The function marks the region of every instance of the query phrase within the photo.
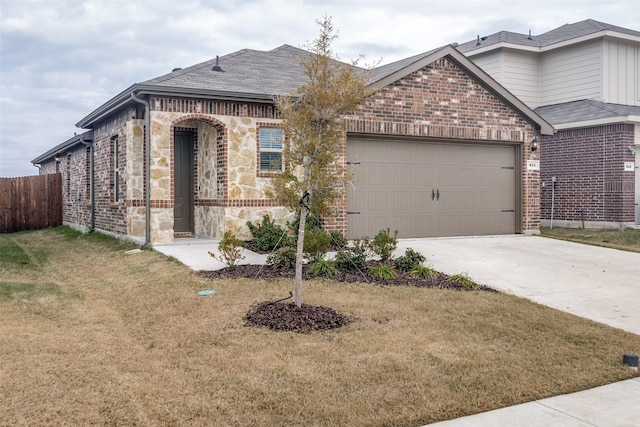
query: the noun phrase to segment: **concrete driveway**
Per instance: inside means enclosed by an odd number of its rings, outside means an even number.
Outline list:
[[[568,242],[535,236],[512,235],[506,236],[418,239],[400,239],[396,255],[400,255],[409,246],[425,255],[434,268],[447,274],[466,273],[477,282],[551,307],[640,335],[640,254]]]

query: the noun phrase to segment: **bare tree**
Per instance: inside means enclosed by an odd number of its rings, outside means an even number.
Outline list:
[[[345,142],[344,117],[355,110],[371,93],[368,87],[370,72],[356,66],[357,62],[350,65],[339,61],[330,47],[337,37],[330,17],[317,21],[320,31],[318,38],[304,47],[311,52],[309,57],[302,61],[307,81],[290,95],[277,98],[276,103],[282,117],[285,140],[283,152],[284,172],[272,181],[271,195],[283,205],[300,210],[295,277],[295,303],[299,308],[302,303],[301,291],[304,238],[307,216],[310,211],[322,215],[332,214],[336,198],[341,197],[346,177],[344,168],[338,161]]]

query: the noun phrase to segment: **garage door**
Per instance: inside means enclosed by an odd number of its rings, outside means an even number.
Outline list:
[[[349,137],[347,147],[347,167],[354,177],[354,184],[348,186],[347,198],[348,238],[374,236],[381,229],[399,230],[399,237],[421,237],[508,234],[515,233],[517,225],[516,190],[516,150],[514,146],[423,142],[405,142]]]

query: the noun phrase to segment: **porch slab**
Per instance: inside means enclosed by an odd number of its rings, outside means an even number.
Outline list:
[[[188,238],[176,238],[173,243],[153,245],[153,249],[168,256],[174,257],[191,269],[197,271],[207,271],[218,270],[227,266],[218,257],[219,252],[218,245],[221,239],[216,239],[204,237],[190,237]],[[268,254],[261,254],[244,249],[243,254],[245,258],[237,264],[265,264]],[[216,258],[210,256],[208,252],[212,252],[216,254]]]

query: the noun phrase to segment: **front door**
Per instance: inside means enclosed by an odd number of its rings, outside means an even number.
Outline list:
[[[194,146],[194,134],[190,131],[175,131],[174,140],[174,233],[193,233],[194,229]]]

